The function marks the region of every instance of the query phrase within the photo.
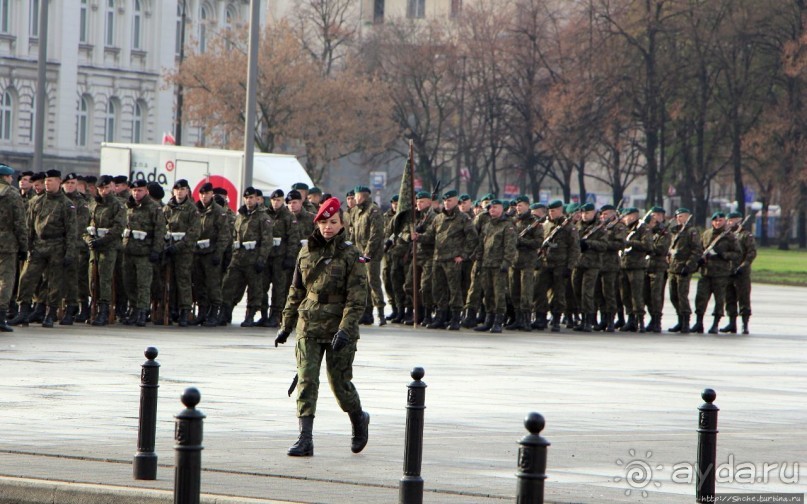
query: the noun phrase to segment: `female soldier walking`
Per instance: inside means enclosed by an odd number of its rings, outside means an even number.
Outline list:
[[[312,430],[318,394],[320,367],[324,355],[330,385],[339,405],[349,416],[353,427],[351,445],[352,453],[359,453],[366,445],[368,438],[369,414],[363,411],[359,396],[352,382],[352,365],[359,336],[358,321],[364,311],[367,296],[365,259],[346,237],[339,199],[331,198],[322,204],[315,218],[316,228],[299,253],[275,346],[285,343],[291,331],[296,327],[297,338],[295,351],[299,381],[297,404],[300,434],[298,440],[288,451],[289,456],[313,456]]]

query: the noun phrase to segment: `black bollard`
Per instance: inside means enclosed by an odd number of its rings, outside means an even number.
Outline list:
[[[539,434],[545,428],[545,418],[537,412],[531,412],[524,418],[524,426],[530,433],[522,438],[519,443],[517,483],[517,493],[516,500],[517,504],[544,504],[544,482],[546,478],[547,448],[551,444]]]
[[[717,393],[712,389],[707,388],[702,391],[701,395],[705,403],[699,406],[697,467],[696,482],[696,501],[701,503],[708,502],[715,502],[715,483],[717,424],[719,408],[713,404]]]
[[[186,408],[175,416],[175,448],[176,458],[175,465],[174,504],[199,504],[200,500],[201,474],[201,457],[203,433],[203,420],[206,416],[195,408],[201,397],[199,390],[191,386],[183,392],[181,399]]]
[[[158,456],[155,452],[155,445],[159,372],[160,364],[154,360],[158,354],[158,349],[154,347],[147,347],[144,353],[148,360],[142,364],[141,375],[141,386],[139,425],[137,447],[137,451],[133,461],[133,475],[135,480],[156,480]]]
[[[406,430],[405,434],[404,475],[400,481],[399,494],[399,504],[421,504],[423,500],[424,481],[420,475],[421,471],[424,420],[425,400],[425,390],[427,385],[421,380],[425,374],[424,368],[414,367],[410,374],[414,381],[408,384]]]

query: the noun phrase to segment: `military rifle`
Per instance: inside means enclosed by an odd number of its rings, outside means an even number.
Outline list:
[[[542,224],[545,219],[546,218],[534,218],[533,222],[523,230],[519,233],[518,237],[521,238],[525,237],[531,230],[537,227]]]
[[[752,214],[747,214],[749,215],[746,215],[742,222],[739,223],[733,231],[735,237],[739,237],[740,234],[744,227],[744,226],[750,218]]]
[[[539,250],[539,253],[545,253],[545,250],[551,247],[558,232],[562,229],[569,225],[572,221],[575,214],[576,214],[581,210],[577,210],[570,214],[564,219],[562,223],[554,227],[549,234],[543,241]]]
[[[616,208],[615,214],[610,220],[610,222],[606,225],[605,230],[609,231],[618,223],[621,217],[621,211],[623,210],[624,198],[619,201],[619,203]]]
[[[591,237],[595,233],[604,227],[607,229],[611,222],[618,220],[618,216],[615,214],[608,219],[604,221],[601,220],[600,222],[586,232],[586,234],[581,237],[581,240],[585,240]]]
[[[730,233],[730,231],[724,231],[711,241],[707,248],[704,251],[701,257],[701,261],[705,262],[711,254],[718,243]],[[725,223],[724,225],[721,229],[725,229]]]
[[[97,316],[98,302],[99,278],[98,258],[97,254],[92,254],[96,256],[92,259],[91,276],[91,294],[90,317],[90,321],[94,321]]]
[[[634,229],[626,236],[625,241],[630,241],[635,235],[647,222],[648,217],[650,217],[652,213],[652,208],[642,217]],[[632,246],[622,250],[620,256],[628,253],[632,251]]]
[[[676,235],[668,251],[668,256],[673,258],[677,255],[677,250],[675,247],[679,238],[681,237],[683,232],[687,229],[694,215],[695,214],[690,214],[686,221]]]

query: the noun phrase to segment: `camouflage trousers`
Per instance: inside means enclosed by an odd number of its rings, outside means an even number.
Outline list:
[[[665,270],[657,271],[652,271],[648,270],[645,278],[644,293],[644,299],[647,310],[652,316],[661,315],[663,310],[664,302],[665,287],[667,280],[667,274]]]
[[[574,296],[577,301],[577,306],[582,314],[592,314],[596,312],[595,297],[595,288],[598,277],[599,269],[595,268],[575,268],[573,272],[572,281]]]
[[[193,296],[196,300],[198,305],[203,306],[217,305],[222,305],[222,268],[221,264],[213,265],[212,260],[215,253],[208,254],[195,254],[193,257],[193,267],[192,271],[193,287]]]
[[[297,417],[315,416],[320,382],[319,377],[323,355],[326,361],[326,370],[330,386],[340,408],[347,413],[361,411],[361,402],[358,394],[352,382],[352,366],[356,350],[356,341],[351,342],[337,352],[332,350],[330,342],[321,341],[315,338],[298,337],[295,348],[297,371],[299,380],[297,391]]]
[[[30,303],[43,275],[47,284],[47,292],[43,301],[49,306],[54,308],[58,307],[64,293],[63,285],[65,280],[63,263],[64,257],[63,246],[60,242],[56,247],[43,247],[36,250],[25,263],[21,274],[18,298],[19,303]]]
[[[97,297],[93,301],[97,303],[103,303],[108,304],[112,302],[112,290],[115,268],[118,252],[115,248],[104,249],[91,251],[90,258],[90,277],[88,282],[90,290]],[[92,273],[95,269],[97,264],[97,279],[92,277]]]
[[[565,267],[557,267],[543,266],[540,271],[537,279],[536,296],[534,301],[535,311],[539,313],[563,313],[566,309],[566,286],[567,280],[565,276]],[[552,295],[550,300],[549,293],[551,289]]]
[[[595,285],[595,304],[601,312],[613,314],[616,313],[619,294],[618,281],[618,271],[606,271],[600,270]]]
[[[463,309],[462,274],[462,263],[457,264],[452,260],[446,261],[434,261],[434,267],[432,281],[432,291],[435,298],[435,303],[439,309],[444,310],[448,309],[459,310]]]
[[[534,285],[534,269],[531,267],[518,269],[511,269],[509,275],[509,287],[510,294],[514,308],[526,312],[530,312],[532,308]]]
[[[78,249],[77,256],[77,261],[73,261],[65,270],[65,301],[67,305],[77,305],[82,302],[86,301],[89,295],[89,249],[82,243]]]
[[[256,272],[254,258],[234,257],[228,268],[224,278],[222,294],[225,304],[237,304],[236,300],[240,300],[246,288],[247,290],[247,308],[260,309],[263,292],[263,275]],[[292,280],[289,278],[288,283]]]
[[[15,280],[17,276],[18,261],[16,253],[4,253],[0,255],[0,309],[5,310],[12,298],[14,293]]]
[[[645,315],[644,304],[644,295],[643,293],[646,269],[628,269],[622,271],[621,296],[625,307],[625,311],[629,314],[640,315]]]
[[[471,278],[470,283],[466,297],[465,308],[469,308],[473,310],[477,310],[480,307],[483,293],[483,286],[484,282],[482,278],[482,267],[478,261],[474,261],[473,265],[471,268]]]
[[[726,291],[726,312],[729,316],[734,317],[738,315],[751,315],[751,302],[750,298],[751,292],[751,271],[746,269],[739,274],[731,276]]]
[[[432,293],[433,260],[423,261],[417,260],[417,283],[420,287],[419,294],[419,306],[431,307],[434,301]],[[411,305],[412,301],[413,289],[413,285],[412,264],[410,263],[404,286],[407,297],[407,304]]]
[[[381,277],[381,253],[366,264],[368,293],[367,300],[367,305],[371,307],[382,308],[385,306]]]
[[[723,276],[715,277],[711,276],[701,276],[698,282],[695,301],[697,315],[704,315],[710,298],[713,294],[715,303],[712,314],[713,316],[722,317],[724,314],[724,308],[726,296],[726,292],[729,281],[729,276]]]
[[[172,283],[171,286],[176,294],[177,305],[179,309],[190,309],[193,301],[192,290],[192,270],[194,262],[192,253],[185,252],[173,255],[169,260],[172,273],[171,279]]]
[[[481,267],[481,277],[483,285],[486,313],[491,314],[504,315],[507,310],[506,298],[508,294],[508,276],[506,272],[501,272],[499,267]]]
[[[153,265],[149,260],[148,256],[126,254],[123,263],[123,269],[125,281],[125,288],[133,296],[128,296],[130,302],[135,309],[148,309],[150,304],[151,292],[151,286],[153,274]]]
[[[384,255],[384,263],[382,269],[382,277],[387,299],[392,306],[403,308],[405,305],[405,295],[404,291],[405,275],[405,269],[402,255],[390,252]]]
[[[287,279],[294,272],[283,269],[283,257],[269,257],[267,267],[264,272],[263,283],[263,292],[261,305],[261,309],[267,309],[271,307],[272,311],[280,315],[285,305],[289,286]],[[268,293],[271,286],[271,303]]]
[[[690,316],[692,312],[689,297],[691,279],[691,275],[682,275],[671,273],[669,277],[669,293],[671,302],[678,315],[683,316]]]

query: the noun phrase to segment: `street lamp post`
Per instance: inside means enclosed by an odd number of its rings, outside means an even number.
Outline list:
[[[45,128],[45,120],[47,108],[47,95],[46,91],[47,83],[47,77],[46,73],[47,65],[48,17],[48,0],[40,0],[39,5],[38,49],[37,82],[35,120],[34,148],[33,167],[34,171],[41,171],[43,159]]]

